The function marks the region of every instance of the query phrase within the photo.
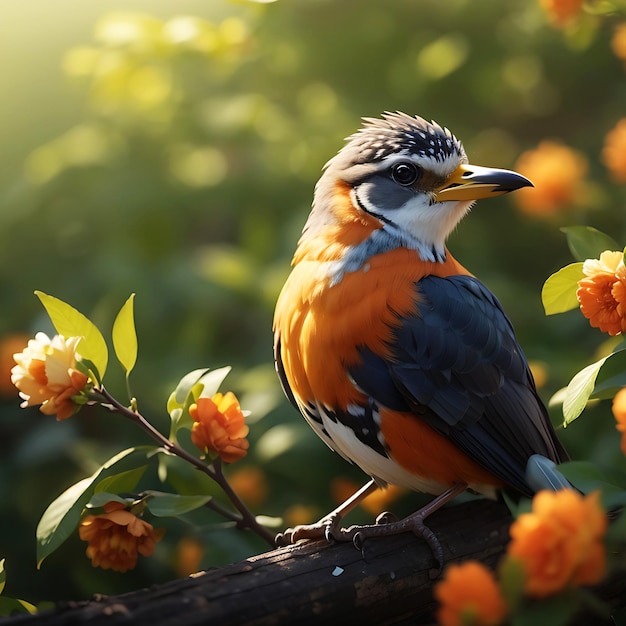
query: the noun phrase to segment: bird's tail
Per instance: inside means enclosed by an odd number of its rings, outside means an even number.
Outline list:
[[[526,481],[533,491],[550,490],[557,491],[563,489],[576,489],[573,486],[558,469],[556,464],[551,460],[539,454],[535,454],[529,457],[526,467],[525,474]]]

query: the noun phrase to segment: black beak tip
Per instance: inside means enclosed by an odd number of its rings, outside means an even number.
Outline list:
[[[501,181],[497,191],[504,193],[515,191],[527,187],[534,187],[534,184],[527,178],[515,172],[507,172],[507,178]]]

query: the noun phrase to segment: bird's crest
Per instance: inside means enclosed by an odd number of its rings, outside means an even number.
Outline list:
[[[465,151],[460,141],[446,128],[433,121],[429,122],[418,116],[413,117],[401,112],[385,112],[381,118],[363,118],[364,125],[358,131],[347,138],[347,144],[344,149],[355,148],[359,153],[361,162],[375,162],[383,159],[390,154],[405,151],[441,162],[453,155],[459,156],[465,161]]]

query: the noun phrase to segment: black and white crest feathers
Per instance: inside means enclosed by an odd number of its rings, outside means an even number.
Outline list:
[[[413,117],[400,112],[386,112],[379,118],[364,118],[364,124],[362,128],[348,138],[346,148],[354,148],[353,152],[359,155],[360,162],[374,162],[379,161],[392,154],[404,151],[441,162],[454,155],[460,157],[464,161],[466,157],[464,149],[460,141],[446,128],[439,125],[435,121],[429,122],[418,116]]]

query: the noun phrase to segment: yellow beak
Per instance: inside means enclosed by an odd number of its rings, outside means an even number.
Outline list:
[[[450,176],[442,187],[436,191],[437,202],[472,200],[500,195],[528,186],[533,186],[532,182],[523,176],[513,171],[509,170],[490,168],[465,164],[461,164]]]

